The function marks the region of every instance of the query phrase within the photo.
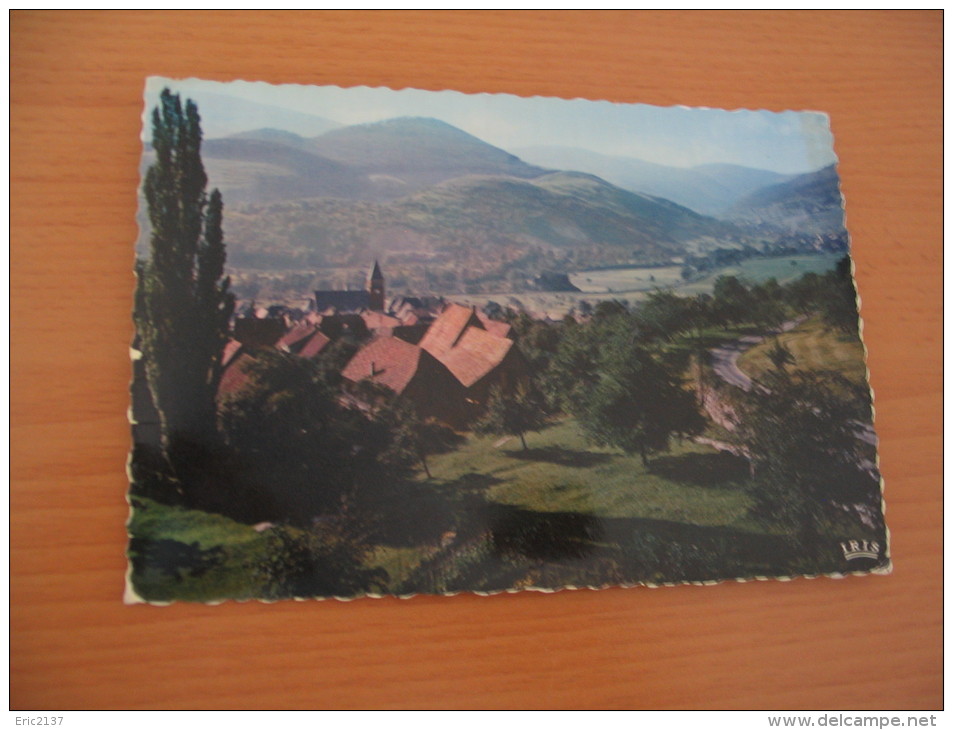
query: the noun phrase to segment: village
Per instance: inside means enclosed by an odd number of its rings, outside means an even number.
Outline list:
[[[379,263],[374,261],[364,290],[315,291],[305,311],[284,306],[257,308],[250,304],[237,312],[231,337],[224,350],[222,364],[224,369],[219,388],[219,399],[235,394],[247,384],[249,378],[244,365],[263,349],[273,349],[308,359],[319,359],[332,343],[345,335],[363,344],[342,370],[345,387],[355,398],[356,385],[366,380],[384,387],[412,404],[420,418],[432,418],[458,429],[467,426],[485,410],[492,388],[498,388],[506,395],[529,376],[527,363],[513,339],[510,324],[491,319],[478,308],[449,302],[441,297],[396,296],[387,300],[385,279]]]
[[[479,308],[438,296],[388,295],[384,269],[374,260],[362,289],[317,291],[298,305],[237,302],[224,343],[217,392],[218,426],[226,445],[213,472],[180,499],[206,522],[227,518],[231,536],[252,551],[203,542],[134,543],[137,574],[157,597],[176,591],[180,570],[238,576],[246,559],[263,571],[252,589],[274,597],[376,591],[398,593],[506,589],[512,573],[533,585],[595,585],[618,581],[700,580],[714,571],[753,576],[785,571],[806,553],[825,570],[835,569],[841,553],[819,552],[845,526],[883,546],[876,474],[869,468],[871,444],[826,403],[869,419],[867,404],[838,375],[828,385],[791,367],[794,347],[799,365],[813,368],[810,352],[834,347],[856,360],[849,335],[838,334],[841,310],[852,311],[851,288],[839,297],[841,274],[807,275],[786,285],[749,285],[724,276],[711,294],[684,297],[658,290],[637,308],[605,299],[587,317],[550,321],[521,312],[498,321]],[[179,520],[176,506],[160,506],[173,483],[162,475],[160,419],[150,397],[143,359],[136,359],[133,400],[138,500],[144,521],[157,509]],[[730,381],[743,348],[760,351],[750,363],[769,390]],[[524,408],[523,423],[493,422],[496,411],[518,410],[527,390],[542,395]],[[793,501],[786,478],[773,478],[772,467],[806,483]],[[751,332],[768,332],[789,320],[803,323],[764,342]],[[339,548],[346,555],[340,575],[324,567]],[[155,550],[177,549],[172,570]],[[817,464],[817,474],[804,472],[805,453]],[[264,568],[271,554],[282,557],[279,568]],[[836,473],[837,496],[830,496],[830,473]],[[207,596],[203,582],[195,580],[196,596]],[[818,452],[812,433],[826,434]]]

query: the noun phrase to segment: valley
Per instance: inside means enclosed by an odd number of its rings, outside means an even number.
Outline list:
[[[368,261],[381,260],[392,276],[393,292],[467,297],[476,302],[505,296],[529,301],[535,307],[567,311],[581,299],[611,295],[632,301],[656,287],[684,287],[687,293],[703,292],[726,266],[741,260],[767,260],[772,256],[841,255],[848,249],[835,168],[791,176],[724,163],[679,168],[565,148],[520,149],[526,160],[435,118],[404,117],[347,126],[316,116],[313,121],[278,114],[274,126],[238,131],[207,139],[202,147],[210,184],[221,189],[225,203],[224,225],[229,265],[237,291],[242,298],[270,301],[306,296],[312,289],[359,286]],[[139,253],[147,250],[148,218],[140,211]],[[144,170],[155,157],[147,146],[141,159]]]

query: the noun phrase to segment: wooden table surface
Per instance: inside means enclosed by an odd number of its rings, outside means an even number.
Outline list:
[[[942,275],[942,12],[892,12],[88,12],[30,12],[11,14],[11,706],[15,709],[122,709],[539,708],[936,709],[942,706],[941,297]],[[123,606],[128,380],[142,81],[151,74],[212,79],[450,89],[697,106],[823,110],[831,115],[847,208],[876,408],[895,570],[892,576],[514,595],[260,604]]]

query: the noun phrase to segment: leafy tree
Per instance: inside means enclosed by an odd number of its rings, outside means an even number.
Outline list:
[[[548,369],[543,380],[543,387],[550,403],[557,409],[570,413],[578,395],[585,392],[586,388],[596,381],[598,368],[598,351],[595,347],[596,324],[590,323],[586,325],[564,330],[559,346],[550,361]]]
[[[758,383],[761,387],[741,395],[739,433],[750,456],[754,477],[751,483],[754,515],[769,524],[785,527],[802,554],[810,555],[817,550],[823,526],[849,506],[859,504],[874,508],[879,498],[879,483],[870,473],[871,448],[859,437],[859,423],[870,416],[869,399],[833,373],[790,373],[783,369],[768,371]]]
[[[649,294],[645,301],[638,307],[636,314],[640,329],[653,340],[662,340],[671,341],[677,335],[690,329],[695,323],[693,308],[693,299],[679,296],[669,290],[659,290]]]
[[[780,341],[780,339],[775,338],[772,348],[767,352],[767,356],[777,370],[784,371],[787,365],[791,365],[795,363],[795,359],[789,348]]]
[[[367,432],[366,417],[339,405],[336,394],[315,362],[275,350],[263,350],[244,367],[250,383],[222,403],[220,415],[222,429],[240,467],[237,474],[242,500],[254,512],[240,516],[247,520],[285,520],[306,524],[315,515],[336,513],[352,493],[357,470],[368,457],[365,444],[373,440]]]
[[[808,312],[817,309],[824,296],[824,291],[827,285],[826,278],[814,272],[807,272],[798,279],[788,284],[785,288],[785,298],[790,307],[800,312]]]
[[[527,449],[525,435],[526,431],[539,431],[547,423],[545,399],[537,389],[525,383],[520,383],[512,395],[505,395],[497,385],[492,388],[486,414],[476,423],[476,430],[480,433],[519,436],[523,449]]]
[[[859,327],[856,290],[854,284],[849,257],[845,257],[838,262],[835,269],[822,275],[812,272],[808,272],[787,287],[786,297],[791,305],[802,312],[817,311],[828,326],[849,335],[857,336]]]
[[[820,300],[822,314],[826,322],[831,326],[849,335],[857,336],[859,331],[859,321],[857,303],[857,295],[851,270],[851,263],[849,257],[845,257],[838,262],[836,269],[830,272],[825,276],[827,287],[826,296]]]
[[[776,280],[772,278],[759,285],[753,286],[749,294],[751,309],[749,316],[750,320],[765,328],[776,328],[781,326],[787,316],[787,312],[784,306],[784,292]]]
[[[384,386],[364,380],[359,386],[362,401],[369,404],[374,432],[372,439],[379,452],[377,461],[383,468],[383,475],[386,482],[391,484],[418,463],[430,479],[431,475],[427,459],[428,455],[444,452],[453,449],[459,439],[450,428],[431,418],[421,419],[412,404],[406,400],[395,396],[393,392]]]
[[[671,436],[698,434],[704,427],[704,420],[697,409],[692,391],[686,390],[676,372],[660,363],[642,346],[632,341],[611,346],[601,359],[597,380],[593,386],[580,393],[574,411],[589,438],[597,444],[617,447],[630,454],[639,453],[644,465],[648,465],[648,457],[651,452],[668,450]]]
[[[152,118],[155,163],[148,169],[143,186],[151,223],[150,259],[137,262],[138,281],[135,316],[149,387],[161,419],[163,448],[174,476],[179,479],[187,502],[201,501],[208,490],[208,469],[218,450],[215,398],[222,373],[221,359],[235,300],[229,289],[229,279],[223,276],[225,252],[222,230],[222,198],[217,189],[206,195],[206,176],[200,155],[201,137],[200,120],[196,105],[189,100],[183,108],[178,96],[165,89]]]
[[[592,313],[593,318],[597,320],[604,320],[628,313],[628,307],[625,301],[619,300],[601,300],[595,307]]]
[[[748,288],[736,276],[722,275],[717,278],[713,285],[714,311],[715,315],[726,328],[730,324],[744,322],[749,318],[752,308],[752,302]]]

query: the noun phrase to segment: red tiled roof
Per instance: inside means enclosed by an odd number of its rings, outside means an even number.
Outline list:
[[[312,358],[318,355],[332,341],[326,335],[317,330],[313,335],[301,348],[297,353],[300,357],[307,358]]]
[[[474,327],[482,330],[483,326],[476,314],[474,308],[464,306],[457,304],[450,304],[429,328],[420,343],[420,347],[439,359],[458,343],[467,327]]]
[[[357,382],[370,378],[375,382],[387,386],[397,394],[401,394],[416,373],[423,352],[421,348],[393,337],[386,337],[373,340],[355,355],[342,372],[343,377],[353,382]]]
[[[438,358],[464,386],[469,388],[501,363],[514,344],[512,340],[499,337],[476,327],[469,327],[455,347]]]
[[[225,369],[219,384],[219,396],[235,393],[245,387],[252,378],[244,371],[244,366],[254,358],[251,355],[243,352],[233,359]]]
[[[365,311],[360,314],[365,322],[368,329],[373,330],[388,328],[393,328],[401,325],[401,320],[395,317],[380,312],[372,311]]]
[[[300,324],[293,327],[287,332],[277,341],[276,346],[287,350],[293,352],[297,349],[295,346],[300,344],[309,337],[314,334],[316,330],[314,326],[309,324]]]
[[[242,343],[234,339],[229,339],[223,349],[222,362],[223,367],[227,367],[235,356],[237,355],[242,346]]]
[[[510,324],[492,319],[480,311],[477,311],[477,315],[487,331],[499,337],[509,337],[512,328]]]

